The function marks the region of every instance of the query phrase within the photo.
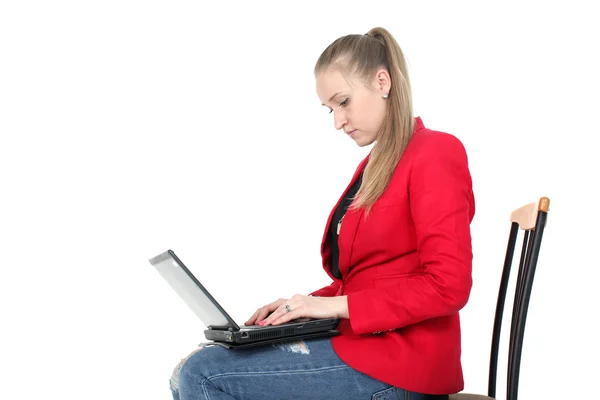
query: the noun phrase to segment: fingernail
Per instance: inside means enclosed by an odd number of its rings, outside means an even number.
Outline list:
[[[263,326],[265,323],[264,319],[263,321],[258,322],[258,325]]]

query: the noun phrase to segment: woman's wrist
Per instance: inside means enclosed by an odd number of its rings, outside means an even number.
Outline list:
[[[341,296],[336,296],[331,298],[331,299],[333,303],[334,311],[336,318],[349,318],[349,313],[348,308],[347,297],[348,296],[345,295]]]

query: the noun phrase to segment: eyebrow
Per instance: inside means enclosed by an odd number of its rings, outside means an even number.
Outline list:
[[[337,92],[331,96],[328,101],[329,102],[333,100],[333,98],[334,98],[340,94],[341,93],[343,92]],[[321,104],[324,106],[326,106],[326,104]]]

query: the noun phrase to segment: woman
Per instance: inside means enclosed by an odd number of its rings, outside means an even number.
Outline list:
[[[288,299],[280,299],[257,310],[245,324],[276,325],[301,317],[315,318],[336,317],[341,319],[339,336],[235,351],[214,347],[197,350],[176,367],[171,383],[174,398],[182,400],[201,399],[221,400],[244,399],[442,399],[463,389],[459,311],[466,303],[470,294],[472,258],[470,224],[474,215],[474,197],[466,153],[460,141],[452,135],[427,129],[420,118],[413,117],[410,85],[405,60],[399,45],[386,29],[375,28],[365,35],[350,35],[337,39],[322,53],[315,66],[317,93],[323,104],[333,113],[336,129],[342,130],[360,146],[374,145],[369,155],[358,167],[346,191],[333,210],[327,223],[321,249],[324,269],[333,280],[332,284],[307,295],[296,295]]]

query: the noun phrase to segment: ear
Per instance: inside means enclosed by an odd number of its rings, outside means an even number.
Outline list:
[[[391,86],[391,78],[389,73],[386,68],[381,68],[376,72],[375,85],[376,83],[376,88],[382,92],[383,93],[389,93]]]

